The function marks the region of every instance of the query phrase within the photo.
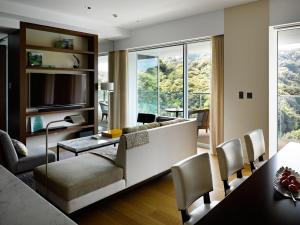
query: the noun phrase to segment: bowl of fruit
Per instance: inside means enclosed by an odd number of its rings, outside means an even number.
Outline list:
[[[292,169],[287,167],[282,167],[277,171],[276,176],[274,180],[274,189],[286,197],[289,197],[296,201],[296,199],[300,200],[300,177],[299,173]]]

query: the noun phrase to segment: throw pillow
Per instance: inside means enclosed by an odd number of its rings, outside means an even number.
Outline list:
[[[16,151],[18,156],[21,157],[27,156],[28,154],[28,150],[25,145],[21,142],[15,139],[12,139],[12,142]]]
[[[183,122],[187,120],[182,118],[178,118],[173,120],[162,122],[160,122],[161,127],[162,126],[174,124],[181,122]]]
[[[122,129],[122,134],[126,134],[136,132],[143,130],[147,130],[147,127],[145,125],[141,125],[139,126],[127,127]]]
[[[158,127],[160,127],[160,123],[156,122],[151,122],[153,123],[147,123],[143,125],[148,129],[152,129]]]

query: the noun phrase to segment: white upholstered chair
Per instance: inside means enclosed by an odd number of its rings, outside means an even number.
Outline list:
[[[264,161],[263,156],[265,153],[265,144],[264,137],[262,129],[258,129],[253,131],[252,131],[244,136],[246,146],[248,157],[251,167],[251,171],[253,172],[258,168],[262,166],[266,161]],[[258,158],[258,162],[256,162],[257,160]]]
[[[181,212],[183,223],[185,225],[190,225],[194,224],[198,221],[212,209],[219,202],[215,201],[211,202],[210,199],[209,192],[213,190],[213,186],[211,170],[209,155],[206,153],[192,156],[176,164],[171,168],[173,180],[175,186],[177,203],[177,207]],[[188,209],[191,204],[203,195],[204,203],[190,212],[189,213]]]
[[[225,195],[227,195],[231,192],[243,182],[247,177],[242,175],[242,171],[244,164],[242,147],[240,139],[232,139],[217,146],[217,153],[219,164],[219,166],[222,182],[223,180]],[[228,177],[236,173],[238,177],[229,183],[228,182]]]

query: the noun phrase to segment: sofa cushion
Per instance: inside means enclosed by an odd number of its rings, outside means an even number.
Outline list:
[[[178,118],[176,119],[162,122],[160,122],[161,127],[162,126],[174,124],[181,122],[183,122],[187,120],[182,118]]]
[[[59,196],[67,201],[78,197],[96,190],[123,179],[123,169],[114,165],[114,163],[102,157],[98,156],[94,154],[84,154],[79,156],[56,162],[48,164],[48,189]],[[38,166],[34,171],[34,179],[43,185],[45,185],[45,166]]]
[[[25,145],[21,142],[15,139],[11,139],[15,149],[19,157],[23,157],[28,155],[28,150]]]
[[[147,127],[144,125],[138,125],[140,126],[135,126],[123,128],[122,130],[122,134],[126,134],[136,132],[143,130],[147,130]]]
[[[29,171],[40,165],[42,165],[46,163],[46,157],[45,148],[37,147],[38,148],[33,148],[28,151],[28,155],[25,157],[23,157],[19,158],[19,159],[16,172],[19,173],[27,171]],[[49,150],[48,153],[48,162],[54,162],[56,159],[56,154],[52,151]]]
[[[144,126],[148,129],[152,129],[158,127],[160,127],[160,123],[156,122],[151,122],[153,123],[145,123]]]
[[[156,118],[156,122],[161,122],[168,121],[176,119],[176,117],[162,116],[157,116]]]

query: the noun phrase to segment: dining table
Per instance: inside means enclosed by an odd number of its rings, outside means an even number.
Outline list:
[[[263,166],[258,169],[238,187],[218,204],[196,223],[198,225],[207,225],[228,224],[233,225],[238,224],[269,225],[300,225],[300,201],[293,202],[291,198],[285,197],[275,190],[273,184],[277,171],[282,167],[288,167],[300,173],[300,143],[290,142],[266,162]]]
[[[171,113],[175,113],[175,117],[179,117],[179,113],[183,112],[183,108],[166,108],[165,111]]]

